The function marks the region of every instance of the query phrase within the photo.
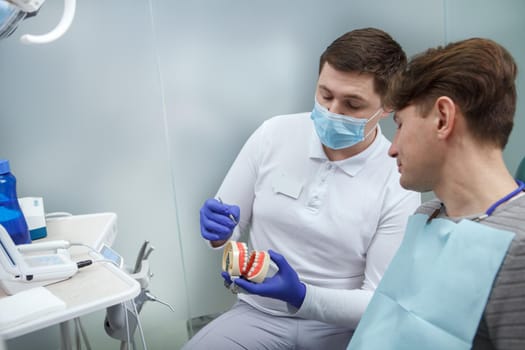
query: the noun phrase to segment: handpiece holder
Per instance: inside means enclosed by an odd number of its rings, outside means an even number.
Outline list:
[[[174,311],[172,306],[160,300],[149,291],[150,280],[153,275],[150,270],[149,262],[146,256],[141,262],[137,271],[133,273],[134,269],[130,267],[124,267],[131,277],[138,281],[141,287],[141,293],[131,302],[135,303],[135,307],[131,307],[129,303],[125,303],[112,306],[106,309],[106,317],[104,323],[104,327],[107,334],[113,338],[120,340],[124,345],[128,339],[133,339],[133,335],[139,322],[139,314],[143,306],[146,301],[156,301],[170,308],[170,310]]]

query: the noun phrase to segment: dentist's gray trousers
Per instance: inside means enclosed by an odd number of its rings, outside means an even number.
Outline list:
[[[289,349],[299,350],[314,349],[346,349],[354,330],[316,321],[290,317],[277,317],[261,312],[244,302],[238,300],[232,309],[221,315],[199,331],[183,348],[183,350],[228,350],[245,349],[249,350],[268,349],[284,350]]]

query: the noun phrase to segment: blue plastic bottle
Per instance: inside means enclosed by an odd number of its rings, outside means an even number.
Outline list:
[[[9,161],[0,159],[0,223],[10,235],[15,244],[31,243],[30,235],[26,221],[18,202],[18,198],[16,192],[16,179],[10,171]]]

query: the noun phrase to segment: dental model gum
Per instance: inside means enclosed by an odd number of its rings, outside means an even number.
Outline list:
[[[268,272],[270,258],[267,252],[263,251],[252,251],[248,258],[248,249],[245,243],[233,241],[229,241],[226,245],[223,252],[222,270],[226,272],[233,278],[242,276],[252,282],[259,283],[263,281]]]

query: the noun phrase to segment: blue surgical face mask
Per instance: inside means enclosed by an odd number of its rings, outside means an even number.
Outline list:
[[[311,118],[314,123],[316,131],[322,143],[329,148],[338,150],[350,147],[364,140],[374,129],[370,130],[366,135],[364,133],[366,124],[378,116],[382,111],[382,107],[368,119],[360,118],[333,113],[321,105],[315,100],[314,108],[311,114]]]

